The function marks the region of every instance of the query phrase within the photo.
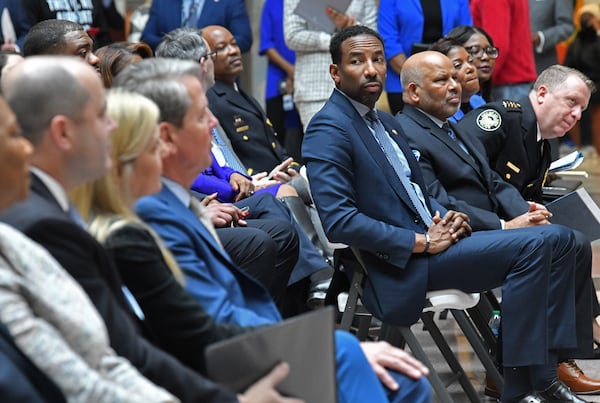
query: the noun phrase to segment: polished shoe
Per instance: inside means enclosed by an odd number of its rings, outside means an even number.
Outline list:
[[[546,400],[545,400],[536,394],[532,393],[527,395],[518,401],[518,403],[546,403]]]
[[[574,360],[567,360],[569,361],[559,363],[558,368],[558,379],[568,387],[573,392],[579,394],[600,394],[600,380],[592,379],[588,378],[578,366]]]
[[[546,390],[537,392],[541,398],[549,403],[586,403],[586,401],[580,398],[575,394],[566,386],[560,381],[556,379]]]
[[[324,305],[327,292],[331,283],[331,278],[311,284],[308,295],[307,302],[307,306],[312,309],[320,308]]]

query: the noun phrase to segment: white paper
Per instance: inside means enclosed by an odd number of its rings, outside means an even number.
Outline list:
[[[577,168],[583,161],[584,157],[582,153],[578,151],[573,151],[573,152],[551,163],[549,170],[549,172],[553,172],[567,170],[571,170]]]
[[[2,35],[5,43],[11,43],[16,44],[16,35],[15,31],[10,15],[8,8],[4,8],[2,12],[1,20],[2,30]]]

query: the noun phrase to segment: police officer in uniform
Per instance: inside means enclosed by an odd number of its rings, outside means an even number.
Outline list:
[[[542,187],[546,181],[548,170],[551,160],[549,139],[560,137],[570,130],[581,117],[582,111],[587,107],[591,93],[595,90],[593,82],[577,70],[554,64],[542,72],[536,81],[528,97],[515,101],[506,100],[489,103],[468,113],[458,124],[461,132],[476,136],[481,140],[486,150],[491,167],[497,171],[503,179],[515,186],[527,200],[542,202]]]
[[[551,159],[549,139],[560,137],[570,130],[581,117],[582,111],[587,107],[591,94],[595,89],[593,82],[578,70],[558,65],[553,65],[544,70],[537,79],[529,95],[517,101],[506,100],[489,103],[470,112],[457,124],[459,132],[478,137],[484,145],[491,167],[498,172],[503,179],[516,187],[526,200],[542,202],[542,188],[546,180]],[[589,240],[581,232],[574,230],[576,241],[576,272],[582,272],[591,266],[591,248]],[[586,376],[573,367],[574,362],[568,363],[573,369],[571,374],[580,383],[590,383]],[[600,308],[592,283],[592,311],[594,318],[600,315]],[[575,354],[572,358],[583,358]]]

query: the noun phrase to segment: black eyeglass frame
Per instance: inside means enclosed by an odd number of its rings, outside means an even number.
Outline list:
[[[474,58],[481,58],[485,52],[489,57],[494,59],[498,57],[499,53],[499,49],[495,47],[491,46],[485,47],[481,47],[478,45],[473,45],[465,48],[470,55]]]

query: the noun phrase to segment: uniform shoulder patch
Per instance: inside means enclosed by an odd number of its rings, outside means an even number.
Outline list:
[[[519,111],[521,110],[521,106],[520,103],[514,101],[508,100],[503,100],[502,103],[503,107],[508,110],[515,110]]]
[[[502,118],[499,112],[494,109],[486,109],[480,113],[476,118],[476,123],[479,128],[485,131],[494,131],[500,127],[502,123]]]

